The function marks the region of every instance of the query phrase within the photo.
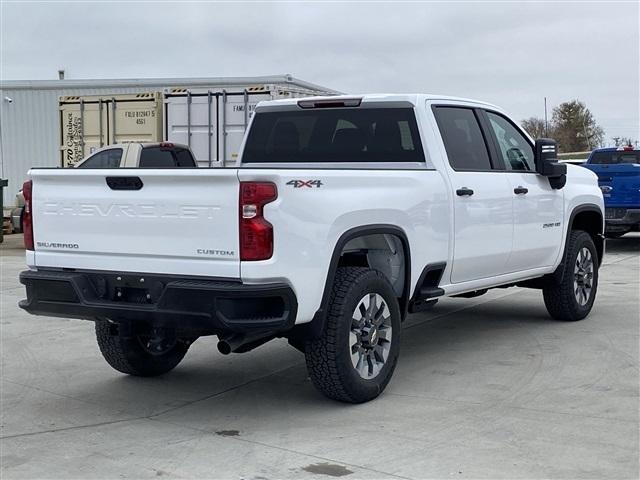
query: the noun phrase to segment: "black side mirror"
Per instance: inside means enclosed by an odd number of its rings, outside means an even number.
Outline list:
[[[557,189],[562,188],[566,182],[566,174],[567,168],[565,164],[559,163],[557,156],[557,145],[555,141],[551,139],[542,138],[535,141],[535,163],[537,173],[548,178],[552,188]]]

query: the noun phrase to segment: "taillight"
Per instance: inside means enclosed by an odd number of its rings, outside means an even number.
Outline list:
[[[266,182],[241,182],[239,199],[240,233],[240,260],[247,261],[265,260],[271,258],[273,251],[273,227],[263,216],[263,206],[277,199],[277,188],[274,183]]]
[[[22,225],[24,236],[24,245],[27,250],[34,250],[33,224],[32,209],[32,181],[31,180],[24,182],[22,192],[24,197],[25,203],[22,219]]]

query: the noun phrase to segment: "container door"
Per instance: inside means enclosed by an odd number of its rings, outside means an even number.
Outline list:
[[[108,100],[109,136],[109,144],[118,143],[147,142],[157,142],[162,141],[162,106],[156,93],[140,94],[133,98],[129,94],[124,98],[115,97]]]
[[[258,102],[268,100],[272,98],[270,93],[262,93],[256,94],[249,92],[245,93],[241,92],[223,94],[220,99],[221,103],[222,123],[224,134],[222,140],[221,152],[224,152],[224,164],[227,166],[233,166],[237,161],[241,144],[249,121],[253,113]]]
[[[61,166],[66,167],[71,167],[90,154],[107,144],[107,117],[106,104],[99,100],[85,101],[75,100],[68,102],[63,98],[60,104],[60,126],[61,142],[60,146]]]
[[[217,137],[216,133],[217,123],[217,103],[215,93],[197,93],[199,94],[168,95],[165,100],[166,108],[166,121],[167,141],[184,144],[190,147],[197,162],[200,167],[213,167],[220,166],[218,160]]]

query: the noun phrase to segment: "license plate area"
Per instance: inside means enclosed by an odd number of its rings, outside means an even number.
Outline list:
[[[98,299],[112,302],[148,305],[156,304],[160,298],[165,288],[165,284],[157,280],[143,275],[121,274],[98,274],[90,276]]]
[[[605,219],[613,219],[622,218],[624,217],[626,213],[626,209],[624,208],[606,208],[605,211]]]

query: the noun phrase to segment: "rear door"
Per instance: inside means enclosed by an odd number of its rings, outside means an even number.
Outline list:
[[[549,180],[535,172],[534,153],[533,146],[520,130],[505,116],[497,112],[483,111],[487,133],[494,146],[493,154],[497,157],[496,166],[507,172],[514,213],[514,236],[512,253],[507,263],[507,269],[511,272],[520,271],[553,265],[559,253],[564,229],[564,190],[551,188]]]
[[[131,272],[146,272],[239,278],[238,231],[238,182],[236,169],[119,169],[87,169],[32,169],[35,251],[35,264],[39,267],[69,268]]]
[[[508,272],[508,260],[512,247],[513,226],[512,197],[509,180],[506,173],[495,170],[492,165],[487,142],[481,129],[477,111],[473,108],[448,105],[434,106],[434,114],[444,143],[453,191],[454,213],[454,229],[453,264],[451,278],[452,284],[500,275]]]

